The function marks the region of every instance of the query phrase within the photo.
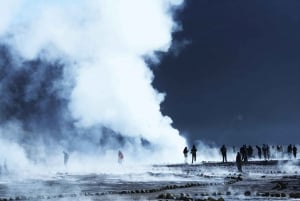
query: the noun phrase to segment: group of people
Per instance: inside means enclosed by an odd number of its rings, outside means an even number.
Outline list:
[[[238,171],[242,171],[242,163],[246,162],[250,159],[255,157],[254,154],[254,150],[252,146],[250,145],[242,145],[236,155],[236,163],[238,170]],[[259,159],[264,158],[264,160],[269,160],[271,157],[271,149],[276,151],[277,157],[281,152],[281,156],[284,156],[283,146],[282,145],[272,146],[272,148],[267,144],[263,144],[262,146],[256,145],[257,153],[257,155]],[[292,155],[295,159],[297,156],[297,147],[294,145],[291,145],[291,144],[287,146],[287,153],[290,159],[292,158]],[[222,156],[222,162],[225,163],[227,162],[227,149],[225,145],[221,145],[220,152]],[[196,160],[196,154],[197,150],[194,144],[190,152],[192,155],[192,164],[197,161]],[[185,160],[185,164],[187,161],[189,151],[187,147],[185,147],[183,151],[184,156]],[[233,152],[235,153],[236,152],[235,147],[233,147]]]
[[[197,150],[195,146],[196,145],[193,145],[191,151],[190,152],[192,155],[192,165],[195,161],[196,163],[196,156]],[[185,147],[183,151],[183,152],[185,159],[185,163],[187,163],[187,160],[189,151],[187,147]]]
[[[297,147],[295,145],[293,146],[290,144],[289,143],[287,150],[289,157],[291,158],[292,154],[293,155],[295,159],[297,156]]]
[[[257,157],[260,159],[269,160],[271,157],[271,149],[274,155],[272,156],[277,156],[277,158],[281,158],[283,157],[285,153],[282,145],[272,146],[272,148],[270,148],[270,146],[266,144],[261,145],[263,146],[256,145],[257,153]],[[241,160],[245,162],[247,162],[249,158],[250,159],[255,157],[254,154],[254,150],[252,146],[250,145],[244,145],[240,147],[239,152],[241,156]],[[297,156],[297,148],[294,144],[293,147],[290,143],[287,148],[287,153],[290,159],[292,158],[292,155],[295,159]],[[224,144],[220,149],[221,154],[222,152],[223,162],[226,162],[226,148]],[[233,147],[233,152],[237,152],[235,150],[235,147]]]
[[[253,150],[250,144],[248,147],[245,145],[244,145],[240,148],[240,152],[237,152],[236,159],[236,163],[238,170],[238,171],[242,172],[242,164],[243,162],[247,162],[248,157],[253,157]],[[270,146],[266,144],[263,144],[262,147],[256,145],[258,157],[260,160],[262,157],[262,153],[263,155],[264,160],[269,160],[271,155],[270,150]],[[297,149],[296,145],[293,145],[293,147],[290,143],[287,148],[287,153],[289,158],[291,159],[293,155],[296,160],[297,154]],[[281,155],[282,158],[284,154],[284,150],[282,145],[277,145],[276,148],[276,152]],[[272,146],[272,149],[275,150],[275,146]]]

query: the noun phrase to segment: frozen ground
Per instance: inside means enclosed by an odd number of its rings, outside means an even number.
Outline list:
[[[253,161],[243,166],[243,173],[239,174],[236,170],[235,164],[231,162],[225,164],[213,162],[201,163],[193,165],[176,164],[170,165],[160,165],[137,167],[128,167],[124,164],[117,167],[121,173],[106,174],[84,174],[58,173],[51,175],[43,175],[32,177],[22,177],[11,175],[2,175],[0,183],[0,200],[55,200],[62,201],[81,200],[85,201],[110,200],[203,200],[208,198],[230,200],[300,200],[300,189],[299,160],[294,161]]]

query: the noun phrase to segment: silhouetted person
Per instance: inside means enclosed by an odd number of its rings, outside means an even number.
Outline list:
[[[267,160],[267,149],[268,149],[266,144],[263,144],[262,148],[264,159]]]
[[[120,165],[123,161],[124,159],[124,155],[123,154],[119,149],[118,154],[118,162]]]
[[[226,162],[227,162],[227,150],[225,146],[226,145],[222,145],[222,147],[220,149],[222,156],[223,163]]]
[[[67,152],[63,151],[64,159],[64,165],[66,166],[68,162],[69,158],[69,154]]]
[[[291,144],[289,144],[287,150],[289,158],[291,158],[292,153],[292,149],[293,149]]]
[[[271,159],[270,158],[271,153],[270,152],[270,147],[267,143],[266,147],[267,149],[266,155],[267,153],[267,160]]]
[[[188,148],[186,146],[183,151],[184,157],[185,159],[185,163],[187,163],[188,153]]]
[[[261,147],[257,145],[256,146],[259,159],[261,159],[262,151]]]
[[[237,168],[239,172],[242,172],[242,160],[241,155],[238,151],[236,157],[236,162]]]
[[[251,145],[248,145],[247,152],[247,154],[248,158],[252,158],[253,154],[253,149]]]
[[[294,144],[293,149],[293,155],[295,159],[297,155],[297,148]]]
[[[192,165],[195,160],[196,163],[196,154],[197,150],[195,146],[194,144],[191,150],[192,158]]]
[[[282,150],[283,152],[282,148],[282,145],[277,145],[276,149],[277,151],[277,157],[283,158],[282,157],[283,155]]]
[[[247,154],[247,149],[246,145],[243,145],[240,149],[240,153],[242,161],[247,162],[248,161]]]
[[[0,174],[3,173],[4,174],[8,174],[9,172],[8,173],[7,162],[5,158],[3,164],[3,169],[0,165],[1,169]]]

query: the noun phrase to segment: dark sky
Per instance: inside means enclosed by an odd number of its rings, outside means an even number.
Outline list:
[[[221,1],[201,0],[186,0],[186,5],[176,18],[182,23],[183,30],[174,34],[175,41],[190,41],[177,56],[170,54],[163,56],[162,62],[155,70],[154,86],[159,90],[167,93],[166,101],[161,105],[163,113],[173,118],[174,126],[187,136],[190,143],[198,139],[210,142],[234,144],[278,143],[282,144],[293,143],[300,143],[300,1],[292,0],[288,1],[276,0]]]

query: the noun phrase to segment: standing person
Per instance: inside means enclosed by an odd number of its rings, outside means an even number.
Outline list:
[[[68,162],[69,158],[69,153],[68,153],[64,151],[63,150],[64,160],[64,165],[66,166]]]
[[[297,148],[294,144],[293,149],[293,155],[296,160],[297,152]]]
[[[267,160],[267,145],[265,144],[263,144],[262,148],[264,159]]]
[[[271,153],[270,152],[270,147],[267,143],[266,147],[267,149],[266,154],[267,152],[267,160],[270,160]]]
[[[242,161],[247,162],[248,161],[247,154],[247,149],[246,145],[243,145],[240,149],[240,153]]]
[[[118,154],[118,162],[120,165],[123,161],[124,159],[124,155],[123,154],[119,149]]]
[[[227,162],[227,150],[224,144],[223,144],[220,150],[221,151],[223,163],[226,162]]]
[[[292,150],[292,146],[293,145],[289,144],[287,150],[288,155],[291,160]]]
[[[248,145],[247,150],[247,155],[249,159],[253,157],[253,149],[251,145]]]
[[[186,146],[183,151],[184,157],[185,159],[185,163],[187,163],[188,153],[188,148]]]
[[[259,159],[261,159],[262,151],[261,147],[257,145],[256,146]]]
[[[197,150],[195,146],[194,144],[191,150],[192,158],[192,165],[195,160],[196,163],[196,154]]]
[[[242,160],[241,155],[238,151],[236,157],[236,162],[237,168],[239,172],[242,172]]]

